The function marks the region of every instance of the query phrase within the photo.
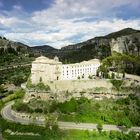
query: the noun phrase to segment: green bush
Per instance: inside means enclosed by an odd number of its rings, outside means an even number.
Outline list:
[[[102,124],[97,124],[97,129],[99,132],[100,134],[102,132],[103,128]]]
[[[32,82],[30,76],[29,77],[27,81],[26,87],[29,89],[36,87],[32,84]]]
[[[35,89],[39,91],[46,91],[50,90],[50,87],[48,85],[44,85],[44,83],[43,82],[39,82],[36,86],[35,84]]]
[[[76,112],[77,108],[77,104],[76,100],[72,98],[70,101],[65,101],[64,103],[60,103],[59,102],[58,107],[62,113],[67,113]]]
[[[25,91],[21,89],[16,90],[13,94],[11,94],[8,96],[2,99],[3,102],[5,103],[15,99],[21,98],[25,95]]]
[[[45,135],[46,133],[45,127],[38,126],[34,125],[22,125],[18,123],[17,125],[17,123],[9,122],[5,120],[0,117],[0,128],[2,129],[2,133],[3,132],[8,129],[9,129],[14,132],[16,132],[16,131],[25,133],[28,132],[38,133],[42,135]]]
[[[123,80],[117,80],[114,79],[110,80],[110,81],[115,89],[115,90],[120,91],[121,87],[123,86],[124,82]]]
[[[16,100],[14,106],[13,104],[12,108],[17,111],[22,112],[32,113],[34,111],[30,108],[29,108],[28,104],[24,103],[23,102],[21,99],[20,100]]]

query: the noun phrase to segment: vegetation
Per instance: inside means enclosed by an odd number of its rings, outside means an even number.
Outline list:
[[[121,89],[124,84],[124,81],[122,80],[117,80],[113,79],[109,81],[111,82],[113,86],[113,90],[114,89],[119,92],[120,92]]]
[[[11,66],[11,67],[19,65],[31,64],[31,63],[34,59],[34,57],[30,57],[25,55],[26,54],[17,55],[19,54],[9,53],[3,53],[5,54],[0,54],[0,69],[5,68],[7,68]]]
[[[23,102],[22,99],[19,99],[19,101],[18,99],[12,107],[13,109],[20,112],[33,113],[33,112],[38,113],[45,113],[45,114],[49,113],[49,104],[51,104],[51,102],[43,101],[34,99],[30,100],[30,102],[28,104]]]
[[[102,124],[97,124],[97,128],[100,134],[102,132],[103,128]]]
[[[13,94],[12,94],[2,99],[1,102],[5,103],[15,99],[21,98],[25,95],[25,91],[21,89],[16,90]]]
[[[5,121],[4,119],[0,118],[0,127],[2,131],[4,138],[11,140],[15,140],[20,138],[21,140],[28,139],[32,140],[33,139],[42,140],[49,139],[58,140],[63,138],[65,140],[70,139],[89,140],[87,139],[103,140],[101,139],[108,140],[137,140],[138,136],[133,132],[128,133],[130,134],[124,134],[126,133],[112,131],[110,132],[102,132],[102,125],[99,124],[97,127],[100,133],[98,133],[94,131],[82,131],[76,130],[60,131],[57,126],[58,125],[53,125],[53,127],[49,127],[48,123],[46,123],[46,129],[45,127],[37,126],[32,124],[28,125],[15,124],[15,123]],[[49,113],[50,112],[52,112],[58,109],[62,112],[69,115],[69,119],[68,117],[67,120],[71,120],[70,118],[74,115],[73,113],[75,110],[80,112],[82,116],[83,115],[89,115],[88,119],[89,118],[93,117],[97,114],[96,118],[97,117],[98,117],[94,122],[96,121],[96,123],[102,121],[100,120],[105,120],[102,122],[106,122],[110,117],[111,120],[111,116],[106,112],[113,114],[113,119],[116,115],[118,111],[118,120],[114,120],[118,123],[119,119],[120,121],[120,125],[128,125],[129,123],[128,117],[129,118],[130,116],[134,124],[136,125],[140,124],[139,119],[140,116],[137,116],[136,112],[138,113],[134,105],[135,102],[137,106],[137,108],[140,104],[140,100],[136,97],[130,94],[129,98],[110,101],[111,100],[101,101],[96,101],[92,104],[94,104],[94,109],[93,107],[90,109],[89,104],[93,103],[89,100],[83,97],[81,99],[77,100],[72,99],[71,101],[67,102],[65,102],[63,107],[63,103],[59,103],[57,104],[54,102],[51,104]],[[18,131],[23,133],[30,132],[37,134],[40,134],[40,136],[11,136],[4,131],[8,129],[9,129],[13,131],[14,132]],[[89,110],[92,114],[93,111],[95,115],[91,116],[89,113]],[[38,101],[31,105],[34,107],[35,103],[37,107]],[[128,118],[127,119],[124,115],[123,117],[122,114],[127,114]],[[51,122],[50,119],[47,119],[47,122]],[[102,112],[102,116],[98,115]],[[112,109],[115,110],[111,113]],[[133,105],[133,110],[132,107],[132,103]],[[65,109],[62,108],[65,106]],[[41,105],[41,101],[39,101],[40,103]],[[45,107],[45,103],[44,101],[44,105]],[[79,118],[80,116],[76,117]],[[81,107],[78,106],[80,105]],[[92,108],[92,112],[91,111]]]
[[[24,109],[23,104],[24,103],[18,104],[17,103],[12,107],[16,110],[30,113],[34,112],[39,113],[44,113],[46,114],[56,112],[58,113],[58,119],[61,120],[65,121],[84,122],[89,122],[107,124],[114,124],[127,127],[128,128],[132,126],[140,126],[140,119],[139,121],[140,115],[139,111],[140,107],[140,99],[137,97],[133,95],[128,95],[130,96],[126,98],[114,99],[105,99],[100,101],[94,100],[89,100],[83,97],[77,100],[73,98],[69,101],[65,101],[64,103],[58,103],[54,101],[44,102],[46,101],[36,100],[31,100],[27,107],[26,104]]]
[[[8,129],[8,130],[11,130],[11,131],[16,133],[16,132],[21,132],[21,133],[30,133],[30,132],[35,134],[39,134],[40,136],[37,136],[33,138],[38,138],[38,137],[41,137],[42,138],[42,137],[45,137],[50,139],[57,139],[57,138],[62,138],[63,131],[61,131],[58,129],[58,127],[56,123],[54,124],[52,123],[50,124],[50,121],[49,122],[50,125],[48,126],[47,124],[44,128],[43,126],[38,126],[33,124],[29,124],[29,125],[23,125],[24,124],[14,123],[14,122],[9,122],[9,121],[7,121],[2,118],[2,116],[0,116],[0,129],[4,137],[8,138],[8,139],[14,139],[14,140],[19,138],[19,136],[13,136],[13,138],[11,138],[12,136],[11,136],[5,132]],[[0,111],[2,107],[4,106],[4,104],[14,99],[22,98],[24,94],[24,91],[23,90],[17,90],[12,96],[9,96],[0,101]],[[25,137],[30,138],[31,137],[32,138],[32,136],[25,136]],[[26,109],[27,106],[24,107],[24,105],[22,107],[23,108]],[[51,127],[51,130],[49,126],[53,126]],[[23,136],[23,139],[24,139],[24,136]]]
[[[37,91],[49,91],[50,89],[50,87],[49,86],[44,84],[41,79],[39,82],[40,83],[35,84],[37,85],[33,84],[32,83],[30,77],[29,77],[27,81],[27,83],[26,87],[29,89],[33,89]]]
[[[50,88],[47,84],[46,86],[42,81],[40,82],[36,85],[35,84],[35,89],[38,91],[46,91],[50,90]]]
[[[10,130],[14,132],[18,132],[16,131],[24,133],[31,132],[37,134],[41,134],[39,135],[44,136],[50,139],[54,139],[59,137],[62,138],[63,131],[58,130],[60,129],[55,129],[55,127],[52,127],[51,129],[47,127],[39,126],[32,124],[27,125],[19,124],[11,122],[9,122],[1,118],[0,119],[0,127],[3,134],[6,135],[5,132],[5,130],[9,129]]]
[[[7,70],[0,71],[1,74],[0,79],[0,84],[6,83],[10,83],[15,85],[18,86],[22,83],[26,82],[30,74],[30,66],[26,66],[28,67],[19,67],[11,69],[7,69]]]
[[[122,54],[114,52],[114,54],[113,55],[106,58],[102,60],[102,64],[99,69],[100,73],[101,71],[102,76],[106,78],[108,76],[106,76],[110,70],[112,70],[118,73],[117,77],[118,76],[119,78],[119,73],[123,73],[123,77],[122,78],[126,77],[125,76],[125,72],[129,73],[134,74],[140,75],[140,58],[137,56],[130,55],[126,54]]]
[[[77,130],[63,130],[63,134],[62,132],[61,135],[56,135],[56,137],[52,136],[44,135],[46,136],[28,136],[24,135],[20,136],[17,135],[11,136],[7,134],[5,134],[5,138],[8,140],[20,140],[18,139],[23,140],[49,140],[47,139],[54,140],[138,140],[139,138],[136,133],[132,132],[130,132],[127,134],[120,132],[110,131],[112,132],[105,132],[99,133],[93,130],[94,131],[89,131],[85,130],[87,131]]]
[[[57,54],[60,58],[60,60],[64,63],[74,63],[84,61],[82,60],[87,60],[96,58],[103,59],[111,55],[111,51],[109,46],[104,45],[96,46],[96,44],[85,44],[81,47],[83,48],[78,49],[74,49],[70,50],[62,51]]]
[[[139,122],[140,113],[137,113],[140,111],[138,111],[140,107],[139,105],[140,99],[132,97],[134,96],[132,95],[127,98],[123,99],[114,100],[110,99],[111,100],[107,99],[102,101],[91,101],[84,98],[78,99],[80,100],[72,101],[75,99],[70,100],[69,102],[59,103],[57,106],[57,107],[62,113],[59,118],[61,120],[69,121],[88,122],[101,123],[114,124],[123,126],[130,127],[133,125],[136,126],[140,126],[140,120]],[[69,105],[70,103],[70,107]]]

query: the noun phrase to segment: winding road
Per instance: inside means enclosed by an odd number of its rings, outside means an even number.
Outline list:
[[[34,121],[32,119],[22,118],[15,116],[11,113],[11,107],[14,103],[14,101],[7,103],[3,109],[1,110],[1,114],[3,118],[9,120],[9,121],[13,121],[17,123],[26,124],[30,124]],[[83,123],[67,122],[63,122],[59,121],[58,124],[59,128],[62,129],[76,129],[85,130],[89,130],[98,129],[96,128],[97,124],[89,123]],[[113,130],[117,131],[121,131],[122,127],[115,125],[103,125],[103,130],[108,131]],[[132,127],[127,131],[133,131],[140,132],[140,127]],[[37,120],[33,123],[36,123],[38,125],[44,125],[45,122],[42,120]]]

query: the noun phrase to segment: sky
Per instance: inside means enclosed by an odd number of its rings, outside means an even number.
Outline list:
[[[60,48],[64,46],[81,42],[92,38],[96,36],[102,36],[110,33],[116,31],[120,30],[124,28],[132,28],[140,30],[140,0],[0,0],[0,36],[4,36],[8,39],[24,43],[30,46],[41,45],[48,45],[52,46],[56,48]]]

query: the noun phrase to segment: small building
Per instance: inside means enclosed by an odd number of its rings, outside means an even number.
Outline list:
[[[100,61],[97,59],[93,59],[88,61],[84,61],[79,63],[69,64],[61,64],[63,63],[59,61],[58,57],[53,58],[55,59],[50,59],[46,57],[42,56],[37,58],[35,59],[37,60],[33,61],[31,71],[31,79],[33,84],[35,84],[41,81],[45,83],[49,82],[47,81],[64,80],[71,80],[86,79],[90,76],[96,75],[97,70],[100,65]]]

